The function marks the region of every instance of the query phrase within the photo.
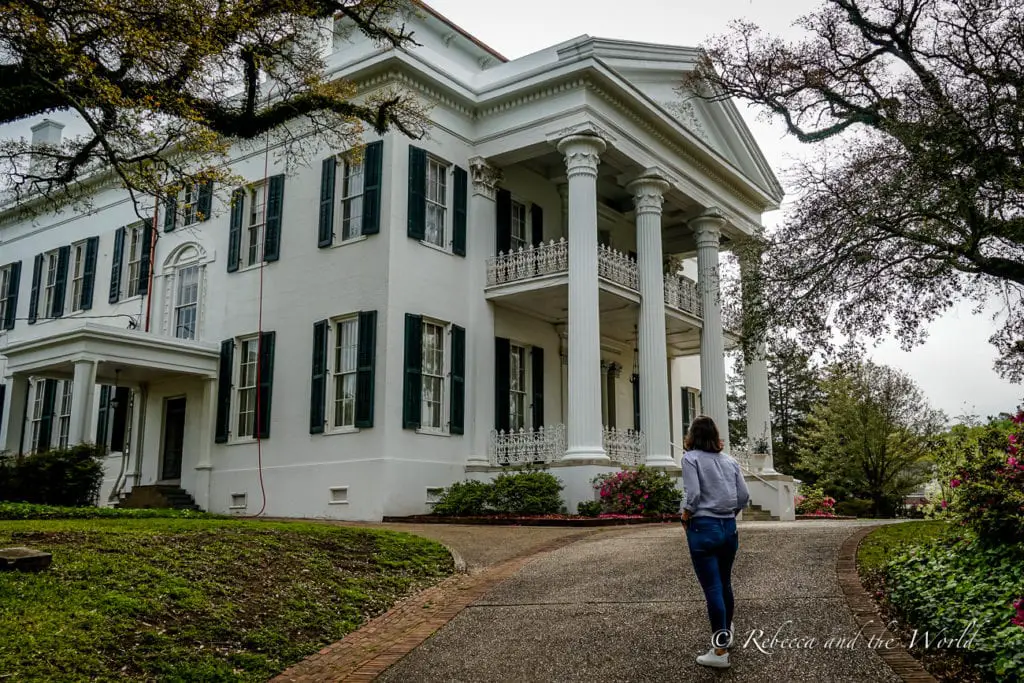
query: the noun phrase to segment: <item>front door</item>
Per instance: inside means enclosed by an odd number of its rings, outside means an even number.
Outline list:
[[[161,480],[180,480],[181,476],[184,439],[186,398],[182,397],[166,400],[165,405],[163,449],[162,473]]]

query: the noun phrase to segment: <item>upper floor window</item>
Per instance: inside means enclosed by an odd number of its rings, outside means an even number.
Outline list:
[[[43,254],[44,265],[42,304],[43,317],[56,317],[60,315],[55,309],[55,305],[60,297],[58,295],[59,251],[55,250]]]
[[[147,294],[149,290],[150,266],[153,228],[151,221],[147,220],[119,228],[115,234],[114,250],[112,260],[109,303],[117,303],[123,296],[130,298]]]
[[[247,193],[247,203],[246,222],[244,234],[245,242],[243,249],[244,261],[247,266],[254,266],[262,260],[262,254],[265,220],[266,198],[266,187],[262,184],[249,186]]]
[[[199,278],[200,265],[193,265],[178,270],[174,316],[175,320],[175,337],[182,339],[192,340],[196,339],[198,312]]]
[[[19,284],[21,269],[21,261],[0,267],[0,328],[7,330],[13,330],[17,314],[17,307]]]
[[[206,269],[206,252],[198,244],[190,243],[176,248],[164,262],[162,275],[165,279],[163,290],[165,298],[163,329],[165,333],[180,339],[195,340],[201,337],[200,329],[202,321],[202,317]]]
[[[428,156],[426,174],[426,214],[425,241],[441,247],[447,247],[446,236],[447,211],[448,203],[448,180],[449,166],[435,157]]]
[[[281,227],[283,207],[284,175],[278,175],[235,191],[232,200],[227,266],[229,272],[237,271],[241,267],[246,268],[256,266],[263,262],[277,261],[280,254]]]
[[[86,252],[87,250],[86,242],[78,242],[72,246],[71,260],[72,264],[71,311],[78,311],[83,309],[83,299],[85,280]]]
[[[513,251],[529,246],[529,238],[527,230],[527,206],[521,202],[513,201],[512,206],[511,231],[511,247]]]
[[[169,232],[181,227],[187,227],[209,219],[211,214],[212,206],[212,193],[213,187],[212,180],[204,183],[187,183],[176,193],[166,198],[164,209],[164,231]]]
[[[339,215],[341,227],[341,240],[346,241],[362,235],[363,196],[364,186],[364,169],[363,160],[349,157],[342,160],[339,182]]]
[[[466,254],[466,233],[468,178],[466,171],[416,147],[410,145],[409,152],[410,165],[409,173],[408,236],[461,256]]]
[[[318,246],[322,248],[351,241],[365,235],[378,233],[380,220],[380,196],[382,172],[382,140],[366,144],[363,150],[334,155],[322,161]]]

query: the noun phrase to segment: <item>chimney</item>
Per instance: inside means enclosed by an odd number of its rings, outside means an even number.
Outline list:
[[[62,141],[62,132],[64,125],[50,119],[45,119],[31,128],[32,134],[31,147],[35,149],[42,147],[50,147],[59,148]],[[32,154],[30,162],[30,173],[37,173],[44,162],[48,163],[48,158]]]

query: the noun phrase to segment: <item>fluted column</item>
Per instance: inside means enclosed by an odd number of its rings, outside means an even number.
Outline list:
[[[78,360],[73,363],[73,379],[68,444],[75,445],[85,442],[89,439],[89,427],[92,419],[93,395],[95,390],[96,372],[96,362],[92,360]]]
[[[712,207],[690,222],[696,238],[698,253],[698,287],[703,311],[702,320],[700,358],[702,403],[703,412],[714,420],[727,450],[729,445],[725,363],[725,352],[719,270],[719,248],[722,228],[725,222],[723,214],[716,208]]]
[[[747,436],[749,447],[752,452],[765,454],[764,471],[770,474],[775,472],[773,464],[772,449],[770,398],[766,357],[766,346],[762,335],[758,333],[758,337],[746,352],[744,371],[745,394],[747,406]],[[752,306],[756,311],[760,308],[761,300],[760,282],[761,252],[755,249],[739,253],[743,291],[742,295],[744,306]],[[758,324],[763,326],[763,322],[758,318]]]
[[[576,134],[559,141],[558,150],[565,156],[568,180],[569,303],[568,307],[569,367],[568,445],[565,460],[609,460],[603,447],[601,407],[600,341],[597,236],[597,180],[599,156],[607,146],[600,137]]]
[[[639,327],[640,399],[641,428],[646,440],[646,465],[651,466],[672,466],[668,382],[667,374],[662,371],[667,355],[664,291],[663,256],[661,240],[662,206],[665,192],[670,184],[655,176],[645,176],[634,181],[627,187],[633,194],[636,217],[637,253],[640,297],[641,301]]]
[[[496,255],[496,198],[497,186],[503,174],[479,156],[469,159],[472,187],[469,209],[469,224],[472,235],[468,242],[470,251],[467,255],[473,270],[471,287],[480,294],[475,298],[470,313],[470,347],[472,371],[472,380],[466,383],[470,444],[469,465],[487,465],[490,432],[495,428],[494,401],[495,363],[494,323],[493,305],[484,297],[487,259]]]

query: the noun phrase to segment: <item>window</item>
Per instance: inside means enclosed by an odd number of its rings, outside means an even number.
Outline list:
[[[83,302],[86,250],[86,242],[81,242],[72,246],[72,276],[71,299],[71,308],[72,312],[82,310],[83,306]]]
[[[178,206],[180,225],[185,226],[198,222],[198,209],[199,189],[197,185],[190,183],[185,186],[180,195],[180,201]]]
[[[52,251],[44,254],[44,271],[42,309],[43,317],[52,317],[52,313],[54,309],[54,305],[57,295],[57,280],[59,257],[58,251]]]
[[[240,350],[237,385],[237,420],[236,437],[241,438],[252,438],[255,433],[258,355],[259,338],[254,337],[240,340]]]
[[[179,339],[196,340],[198,312],[200,266],[197,264],[178,269],[175,274],[177,282],[175,298],[174,319],[174,336]]]
[[[141,290],[143,247],[143,225],[137,225],[126,228],[125,238],[128,256],[127,260],[128,298],[143,294]]]
[[[17,303],[11,295],[17,286],[13,282],[13,266],[9,265],[0,268],[0,326],[4,326],[8,318],[8,309]],[[14,318],[15,312],[12,311],[9,317]]]
[[[445,428],[444,414],[445,398],[445,325],[424,321],[422,339],[422,392],[421,427],[425,429],[440,430]]]
[[[426,214],[424,240],[439,247],[446,247],[446,220],[448,200],[448,185],[447,181],[448,167],[445,163],[428,156],[426,167]]]
[[[248,187],[247,198],[247,211],[245,215],[245,222],[243,253],[243,261],[246,266],[254,266],[262,261],[262,249],[264,242],[264,234],[266,199],[266,187],[262,184]]]
[[[528,403],[527,374],[527,348],[512,344],[510,348],[510,425],[511,429],[517,430],[529,427],[529,420],[527,412]]]
[[[339,213],[341,225],[341,240],[346,241],[362,235],[364,176],[364,165],[363,160],[354,161],[346,156],[341,163],[341,172],[339,180],[338,194],[340,198]]]
[[[73,387],[73,380],[49,380],[40,378],[31,380],[30,384],[31,400],[31,439],[30,448],[32,453],[43,452],[53,447],[67,448],[69,444],[69,434]],[[56,428],[56,443],[54,439],[54,428]]]
[[[692,422],[698,415],[698,398],[699,390],[688,387],[682,387],[682,408],[683,434],[687,433]]]
[[[513,251],[527,247],[529,243],[527,235],[527,208],[525,204],[513,200],[512,205],[511,234],[511,247]]]
[[[333,428],[355,427],[358,340],[358,318],[349,318],[335,323],[334,361],[332,370],[333,380],[333,401],[332,422]]]
[[[73,384],[72,381],[63,380],[59,382],[60,397],[58,417],[58,448],[64,449],[68,447],[71,413]]]
[[[40,442],[43,431],[44,394],[45,380],[34,380],[32,387],[32,394],[33,398],[32,405],[31,428],[31,452],[35,453],[40,451]]]

